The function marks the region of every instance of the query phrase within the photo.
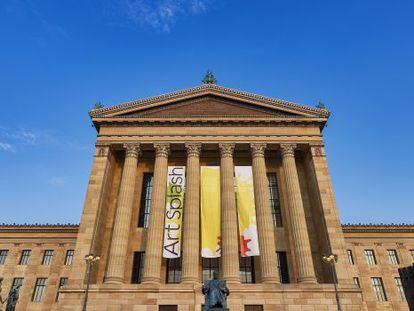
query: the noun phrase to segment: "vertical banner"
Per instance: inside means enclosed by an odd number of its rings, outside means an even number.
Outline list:
[[[216,166],[201,166],[201,184],[200,182],[201,191],[201,256],[205,258],[213,258],[220,257],[221,253],[221,245],[220,241],[221,237],[221,230],[220,226],[221,222],[221,211],[220,207],[221,203],[220,192],[220,167]]]
[[[259,249],[257,229],[254,195],[252,166],[236,166],[235,170],[237,191],[236,195],[237,199],[237,203],[238,219],[240,239],[240,249],[242,257],[255,256],[259,255]]]
[[[165,216],[164,229],[163,258],[177,258],[181,256],[181,241],[182,223],[184,199],[185,181],[185,166],[169,166],[168,169]],[[151,241],[147,241],[147,243],[151,243]]]

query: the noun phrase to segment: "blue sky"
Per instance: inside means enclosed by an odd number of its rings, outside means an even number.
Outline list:
[[[0,5],[0,222],[79,222],[90,171],[95,133],[87,113],[97,101],[109,105],[198,85],[207,69],[212,69],[221,85],[314,106],[320,99],[333,113],[325,132],[328,160],[342,222],[414,222],[412,210],[414,203],[413,125],[414,105],[414,1],[395,1],[282,1],[170,0],[58,0],[1,0]]]

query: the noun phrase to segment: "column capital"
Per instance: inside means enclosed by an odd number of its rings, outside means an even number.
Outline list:
[[[224,157],[232,157],[234,152],[235,144],[233,143],[219,143],[220,156],[223,158]]]
[[[168,157],[168,156],[170,149],[170,144],[168,143],[154,143],[155,153],[156,153],[156,157]]]
[[[126,157],[133,157],[138,158],[139,155],[141,151],[139,143],[125,143],[123,146],[125,150],[126,154]]]
[[[267,144],[263,143],[252,143],[250,144],[251,152],[253,157],[264,157],[265,153],[265,150],[267,146]]]
[[[296,144],[290,143],[285,143],[287,144],[282,144],[280,145],[281,151],[283,157],[289,157],[289,156],[293,157],[294,155],[295,150],[297,146]]]
[[[185,143],[185,147],[187,151],[187,155],[190,156],[200,156],[201,150],[201,143],[199,142],[187,142],[189,143]]]

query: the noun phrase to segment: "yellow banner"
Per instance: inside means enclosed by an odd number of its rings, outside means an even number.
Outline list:
[[[220,244],[221,234],[220,223],[221,225],[220,192],[220,167],[216,166],[202,166],[201,169],[201,241],[201,256],[205,258],[213,258],[220,257],[221,253],[221,248]]]
[[[240,241],[240,251],[242,257],[255,256],[259,256],[259,249],[257,229],[254,195],[252,167],[250,166],[236,166],[235,169],[237,192],[236,191],[237,199],[237,204],[238,218]]]

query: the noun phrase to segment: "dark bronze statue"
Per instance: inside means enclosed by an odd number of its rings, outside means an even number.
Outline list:
[[[19,298],[19,290],[21,285],[16,285],[18,286],[13,287],[10,292],[7,299],[7,303],[5,311],[14,311]]]
[[[4,278],[0,277],[0,304],[3,305],[3,303],[7,300],[3,300],[2,295],[1,297],[2,285],[3,279]]]
[[[208,311],[214,308],[220,308],[227,311],[227,297],[230,292],[226,285],[226,281],[218,279],[217,271],[213,271],[213,279],[206,281],[202,288],[202,292],[205,297],[205,302],[204,311]]]

